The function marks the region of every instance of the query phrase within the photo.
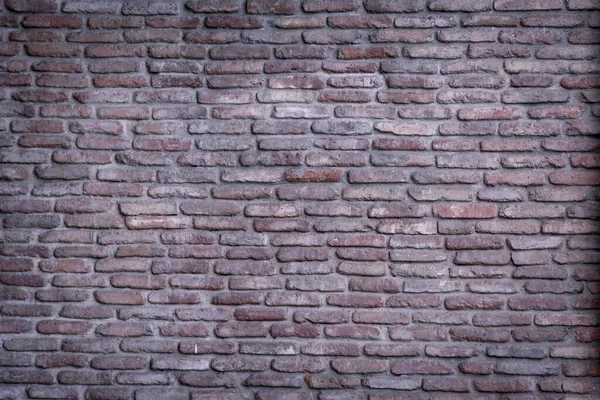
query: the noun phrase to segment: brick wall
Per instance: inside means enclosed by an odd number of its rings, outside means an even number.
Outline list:
[[[0,206],[3,244],[0,250],[0,399],[177,400],[236,399],[279,400],[455,400],[569,400],[597,398],[599,386],[598,269],[598,168],[599,52],[600,3],[596,0],[246,0],[138,1],[4,0],[0,17]]]

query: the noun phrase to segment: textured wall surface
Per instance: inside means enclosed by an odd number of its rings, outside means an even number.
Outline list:
[[[598,215],[598,168],[599,52],[600,3],[596,0],[268,0],[116,1],[3,0],[0,17],[0,237],[0,399],[181,400],[232,399],[283,400],[455,400],[569,400],[598,398],[600,367]]]

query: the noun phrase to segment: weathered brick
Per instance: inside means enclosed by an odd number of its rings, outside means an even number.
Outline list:
[[[330,13],[339,12],[356,11],[360,6],[359,2],[355,0],[305,0],[302,4],[302,10],[309,13],[318,12],[328,12]]]
[[[2,240],[0,331],[23,338],[5,338],[1,397],[120,399],[245,398],[250,392],[258,398],[389,399],[408,389],[410,399],[429,395],[436,399],[476,398],[595,395],[594,341],[599,339],[594,295],[599,292],[596,191],[598,105],[597,1],[346,0],[100,1],[6,0],[0,26],[8,30],[0,47],[0,132],[0,179]],[[49,335],[86,335],[80,339],[47,339]],[[375,343],[385,337],[395,344]]]
[[[360,360],[347,359],[343,360],[333,360],[331,364],[332,365],[332,369],[341,374],[360,373],[362,374],[375,373],[386,371],[388,368],[388,361],[384,360]]]
[[[392,47],[345,47],[338,50],[337,55],[338,59],[347,60],[375,59],[397,58],[399,55],[398,51]]]

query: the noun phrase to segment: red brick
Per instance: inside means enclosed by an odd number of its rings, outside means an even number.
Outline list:
[[[0,163],[2,226],[0,272],[4,343],[2,397],[120,399],[135,398],[238,398],[244,386],[263,400],[277,397],[338,399],[395,398],[405,389],[409,398],[455,399],[503,396],[509,398],[594,396],[593,343],[599,339],[594,295],[599,293],[596,191],[597,101],[596,1],[432,0],[176,1],[101,1],[6,0],[0,26],[8,29],[0,48],[0,101]],[[52,339],[66,333],[98,338]],[[199,389],[167,389],[175,384]]]
[[[450,335],[454,341],[481,342],[509,342],[510,334],[508,330],[498,329],[468,328],[450,328]]]
[[[436,375],[452,374],[452,371],[449,366],[444,363],[436,361],[414,360],[410,361],[400,361],[396,362],[391,365],[391,372],[396,375],[422,374],[427,375],[431,374]]]
[[[0,382],[7,384],[39,384],[50,385],[54,383],[54,376],[50,372],[41,370],[42,371],[25,371],[10,369],[4,369],[0,374]]]
[[[171,45],[152,45],[148,47],[148,54],[151,58],[162,59],[175,59],[179,58],[194,59],[202,59],[206,57],[207,52],[206,48],[198,46],[178,45],[179,46]]]
[[[177,14],[178,10],[178,5],[173,2],[168,2],[163,4],[159,3],[149,2],[143,2],[139,4],[133,3],[125,3],[122,8],[122,13],[125,15],[148,15]]]
[[[574,119],[580,117],[584,110],[584,108],[580,106],[541,106],[533,108],[529,111],[529,116],[534,119]]]
[[[286,358],[279,357],[272,362],[271,368],[277,371],[292,373],[305,372],[316,373],[324,371],[327,367],[325,361],[315,358],[302,357]]]
[[[470,219],[477,218],[492,218],[496,216],[497,212],[496,206],[492,205],[472,205],[450,204],[444,204],[442,205],[434,205],[433,212],[435,216],[442,218],[466,218]]]
[[[36,0],[32,1],[20,0],[6,0],[6,7],[10,10],[15,12],[32,13],[53,13],[58,11],[58,5],[56,1],[52,0]]]
[[[246,3],[246,9],[247,13],[252,14],[266,14],[287,15],[295,14],[296,8],[294,1],[289,0],[281,2],[274,0],[252,0]]]
[[[326,25],[326,21],[325,17],[319,16],[310,16],[306,17],[300,16],[298,17],[277,18],[273,21],[273,25],[281,29],[296,29],[300,28],[311,29],[323,27]]]
[[[22,22],[22,26],[29,28],[64,28],[73,29],[82,28],[84,21],[82,18],[73,16],[34,16],[26,16]]]
[[[210,28],[219,28],[242,29],[255,29],[262,28],[264,24],[263,20],[261,18],[250,16],[251,17],[237,16],[208,16],[205,21],[205,25]]]
[[[377,373],[387,371],[388,367],[388,360],[367,360],[341,359],[339,360],[333,360],[331,363],[332,369],[339,373],[344,374],[358,373],[362,374]]]
[[[504,379],[495,379],[476,379],[473,383],[477,391],[484,392],[509,393],[532,392],[534,388],[534,382],[526,378]]]
[[[521,117],[521,112],[518,108],[514,107],[496,107],[492,108],[468,109],[460,109],[458,112],[458,118],[462,120],[495,120],[518,119]]]
[[[318,12],[328,12],[330,13],[339,12],[356,11],[361,6],[357,0],[305,0],[302,4],[302,10],[309,13]]]
[[[220,372],[227,372],[231,371],[238,372],[258,372],[266,370],[268,367],[268,360],[263,358],[237,357],[232,357],[228,358],[222,357],[214,358],[210,364],[212,368]]]
[[[37,323],[37,332],[44,334],[78,335],[87,333],[91,329],[93,325],[91,322],[77,321],[68,321],[48,320],[44,320]]]
[[[338,59],[347,60],[374,59],[396,58],[399,56],[398,52],[395,48],[391,47],[370,47],[366,48],[356,47],[346,47],[339,49],[337,55]]]

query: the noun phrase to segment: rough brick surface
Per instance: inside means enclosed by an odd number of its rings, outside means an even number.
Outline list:
[[[455,400],[589,400],[600,395],[599,207],[600,91],[600,1],[591,0],[0,0],[0,399],[175,400],[238,399],[273,400]]]

